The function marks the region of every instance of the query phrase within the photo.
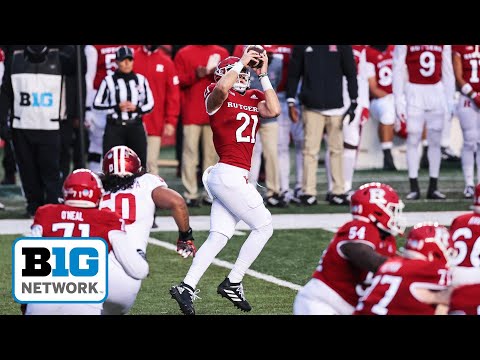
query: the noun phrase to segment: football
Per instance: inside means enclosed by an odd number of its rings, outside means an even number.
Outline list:
[[[253,50],[259,53],[260,54],[266,51],[265,50],[261,45],[250,45],[247,47],[247,51]],[[249,67],[254,68],[261,68],[263,65],[263,60],[258,61],[252,60],[248,63],[248,65]]]

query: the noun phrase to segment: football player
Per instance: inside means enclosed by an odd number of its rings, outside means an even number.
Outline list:
[[[379,122],[379,136],[384,157],[383,162],[383,170],[396,170],[391,151],[393,146],[395,115],[395,109],[392,91],[392,66],[394,45],[371,45],[366,48],[366,54],[367,62],[373,65],[375,72],[368,80],[371,99],[370,111],[373,118]]]
[[[379,267],[373,278],[371,286],[366,290],[364,295],[360,298],[354,315],[432,315],[436,314],[437,306],[448,306],[449,296],[448,286],[451,282],[451,275],[449,271],[449,263],[455,252],[447,228],[432,222],[426,222],[415,225],[409,233],[402,256],[397,256],[389,259]]]
[[[450,45],[395,45],[392,68],[393,72],[393,81],[392,86],[397,117],[407,122],[407,161],[410,190],[405,199],[414,200],[421,198],[418,181],[419,159],[419,148],[425,124],[427,131],[429,172],[430,179],[426,198],[441,200],[446,199],[446,195],[438,190],[438,182],[441,160],[441,143],[442,133],[447,115],[453,113],[454,95],[455,90]]]
[[[141,165],[140,159],[134,151],[126,146],[115,146],[106,153],[103,160],[103,180],[105,191],[100,203],[100,208],[108,208],[117,213],[124,219],[126,231],[136,248],[146,253],[148,241],[156,208],[170,210],[173,217],[179,229],[179,238],[177,244],[177,252],[185,258],[194,256],[196,251],[192,230],[189,224],[189,214],[187,206],[182,196],[175,191],[169,188],[163,179],[156,175],[147,173]],[[114,314],[126,314],[134,304],[138,292],[141,286],[141,280],[128,277],[117,266],[109,269],[108,280],[111,287],[107,300],[104,304],[103,313],[107,315]]]
[[[465,183],[464,198],[472,198],[474,195],[474,186],[475,182],[474,178],[475,159],[477,165],[477,179],[479,179],[478,174],[480,170],[480,158],[479,154],[480,134],[480,80],[478,71],[480,63],[480,56],[479,45],[452,45],[453,68],[457,85],[461,92],[460,99],[457,107],[457,111],[463,135],[463,146],[461,156],[462,167]]]
[[[205,106],[210,118],[215,148],[220,158],[218,163],[204,172],[203,181],[205,187],[213,199],[210,217],[210,234],[200,249],[183,281],[170,289],[170,293],[180,306],[181,311],[185,314],[195,315],[193,301],[197,296],[197,284],[218,253],[222,250],[234,233],[236,225],[242,219],[252,230],[242,247],[231,272],[217,288],[217,293],[226,298],[243,311],[251,311],[251,306],[245,298],[242,281],[248,269],[258,256],[273,233],[271,212],[265,207],[262,197],[253,184],[249,182],[249,171],[251,167],[252,153],[259,124],[259,118],[270,118],[277,117],[281,110],[278,98],[268,77],[268,60],[266,52],[261,53],[247,48],[241,57],[228,57],[219,63],[215,71],[215,83],[210,84],[205,91]],[[263,90],[249,89],[250,73],[247,67],[250,62],[256,63],[260,60],[264,61],[262,67],[254,69],[260,79]]]
[[[98,176],[88,169],[78,169],[68,176],[63,185],[63,194],[64,204],[48,204],[37,209],[32,227],[32,237],[100,237],[107,241],[109,252],[109,272],[114,268],[123,273],[125,278],[140,281],[148,275],[149,267],[143,252],[136,247],[125,231],[124,222],[116,213],[106,209],[100,210],[98,209],[103,190],[102,184]],[[102,304],[76,304],[72,303],[58,304],[43,304],[31,303],[26,306],[26,315],[101,315]],[[76,217],[65,221],[65,212],[76,212]],[[115,291],[113,283],[109,283],[109,291]]]
[[[368,79],[374,74],[373,66],[366,61],[366,45],[352,45],[353,54],[357,69],[358,98],[357,99],[358,105],[355,110],[354,117],[346,116],[343,121],[343,128],[342,128],[344,140],[343,159],[343,172],[345,184],[345,193],[350,195],[354,192],[352,189],[353,177],[357,159],[358,149],[360,142],[362,127],[369,117],[369,108],[370,104]],[[333,188],[333,184],[331,176],[329,156],[329,152],[325,153],[325,168],[327,173],[328,187],[327,200],[330,201],[333,197],[331,196]],[[343,99],[344,105],[343,110],[345,113],[350,106],[350,101],[346,77],[343,77]],[[331,112],[332,116],[337,109],[329,111],[328,109],[325,113]],[[328,138],[325,134],[324,138],[326,142]]]
[[[349,315],[353,313],[356,305],[366,286],[370,284],[373,275],[385,261],[396,253],[396,235],[403,234],[405,227],[402,212],[404,205],[395,190],[388,185],[376,182],[372,182],[361,186],[351,197],[351,212],[354,219],[341,226],[322,255],[319,263],[310,280],[298,293],[294,301],[293,310],[294,315]]]
[[[473,211],[459,216],[453,219],[450,229],[451,237],[454,243],[454,247],[459,250],[457,256],[452,260],[453,286],[475,283],[480,283],[480,183],[475,188],[473,206]]]

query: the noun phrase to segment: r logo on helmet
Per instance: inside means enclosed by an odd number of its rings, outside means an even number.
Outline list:
[[[377,203],[386,204],[387,202],[387,200],[385,198],[385,192],[383,189],[379,188],[371,188],[370,190],[369,188],[370,196],[370,203]]]

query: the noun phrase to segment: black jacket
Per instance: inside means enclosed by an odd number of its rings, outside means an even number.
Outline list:
[[[351,45],[296,45],[293,49],[292,56],[289,65],[286,95],[289,102],[296,98],[298,83],[302,77],[302,83],[299,95],[299,99],[302,104],[308,108],[323,110],[339,108],[343,107],[343,76],[347,78],[349,98],[357,100],[358,95],[357,72]]]

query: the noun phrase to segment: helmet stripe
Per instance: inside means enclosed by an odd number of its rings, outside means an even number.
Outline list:
[[[125,166],[126,168],[125,159],[125,147],[122,146],[120,149],[120,172],[121,174],[125,174]]]
[[[115,174],[119,172],[118,165],[119,165],[118,162],[119,157],[118,154],[118,147],[114,147],[116,148],[113,148],[113,156],[114,174]]]

